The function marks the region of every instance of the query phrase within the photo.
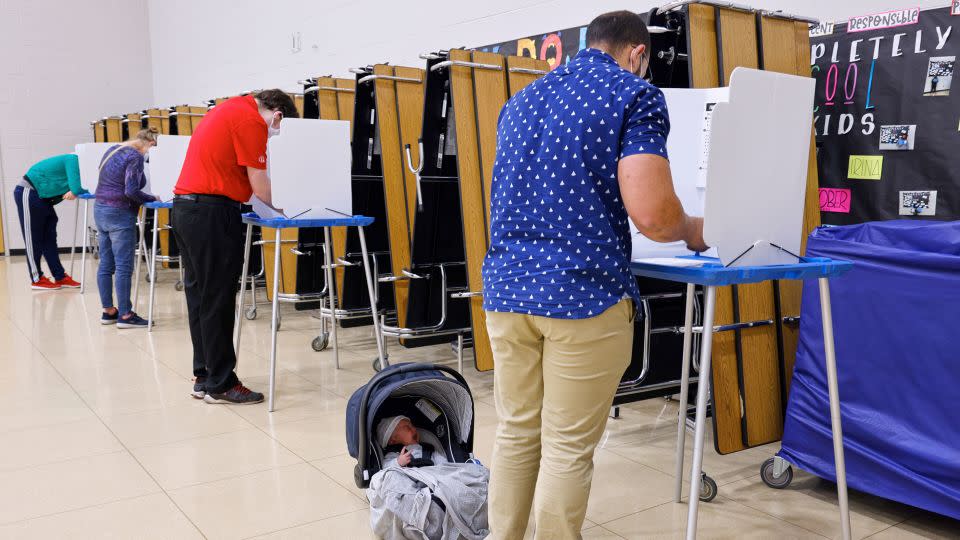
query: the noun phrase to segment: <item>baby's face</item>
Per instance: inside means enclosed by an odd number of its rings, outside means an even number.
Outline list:
[[[414,425],[408,420],[404,419],[399,422],[392,435],[389,444],[393,445],[398,444],[405,446],[419,443],[419,435]]]

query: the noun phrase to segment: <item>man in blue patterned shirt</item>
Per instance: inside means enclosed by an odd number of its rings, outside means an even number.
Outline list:
[[[598,16],[588,27],[586,50],[515,95],[501,110],[491,198],[491,245],[483,267],[484,304],[495,363],[495,399],[500,420],[494,449],[490,493],[490,520],[493,539],[522,539],[533,505],[537,538],[580,538],[593,472],[593,456],[618,384],[631,359],[634,315],[640,292],[629,269],[631,242],[629,218],[645,236],[660,242],[685,241],[691,249],[703,251],[702,219],[686,215],[674,191],[666,151],[669,121],[663,93],[640,77],[647,69],[651,52],[649,34],[640,16],[623,10]]]

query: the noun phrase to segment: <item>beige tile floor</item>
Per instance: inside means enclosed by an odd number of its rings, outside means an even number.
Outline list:
[[[23,258],[0,259],[0,538],[327,538],[338,539],[371,538],[364,494],[352,484],[353,463],[344,444],[344,409],[350,393],[369,379],[375,347],[368,328],[342,331],[342,370],[334,370],[331,352],[315,353],[309,347],[318,321],[286,307],[280,336],[277,411],[269,415],[264,405],[237,407],[204,404],[186,397],[191,385],[191,349],[182,294],[173,290],[174,273],[163,273],[158,287],[157,326],[153,333],[98,325],[99,304],[94,281],[82,297],[78,291],[30,292]],[[685,527],[686,505],[672,502],[675,403],[657,399],[624,407],[621,418],[610,422],[596,457],[595,478],[583,534],[587,539],[680,538]],[[718,499],[701,507],[701,538],[839,538],[834,486],[799,471],[790,489],[776,492],[761,484],[758,465],[776,449],[774,445],[729,456],[706,453],[705,467],[721,486]],[[859,493],[851,493],[853,532],[858,539],[960,538],[960,522]],[[260,320],[245,324],[239,372],[248,385],[265,391],[269,345],[268,308],[262,307]],[[492,399],[492,374],[466,370],[477,400],[476,451],[481,460],[489,461],[496,417]],[[424,360],[456,364],[448,346],[406,351],[393,344],[392,360]]]

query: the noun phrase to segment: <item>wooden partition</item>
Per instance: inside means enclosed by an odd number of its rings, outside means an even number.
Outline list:
[[[450,68],[451,89],[456,131],[460,196],[464,227],[464,241],[468,286],[471,293],[481,293],[483,289],[481,271],[490,240],[490,197],[494,163],[496,155],[497,122],[501,108],[510,96],[548,69],[546,61],[516,58],[509,61],[500,54],[455,49],[449,52],[449,57],[454,63]],[[476,366],[480,371],[493,369],[493,357],[486,328],[482,296],[478,294],[470,297],[470,305]]]
[[[718,453],[725,454],[776,441],[781,438],[786,400],[797,344],[797,326],[783,323],[784,317],[798,316],[800,305],[800,283],[792,282],[768,282],[718,289],[716,324],[721,325],[741,321],[774,320],[777,324],[730,332],[722,332],[714,334],[712,391],[715,443]],[[741,66],[810,76],[808,24],[747,11],[699,4],[685,6],[688,33],[690,81],[693,87],[727,86],[733,69]],[[817,173],[811,130],[811,144],[803,227],[804,249],[806,236],[820,223],[817,193]]]
[[[151,127],[156,128],[160,134],[170,135],[170,126],[169,109],[154,108],[146,110],[141,118],[142,127]]]
[[[91,126],[93,133],[93,140],[98,143],[102,142],[106,142],[106,134],[105,125],[102,119],[101,121],[92,122]]]
[[[123,117],[109,117],[104,119],[106,138],[106,142],[123,142],[122,123]]]
[[[124,120],[122,122],[122,139],[127,140],[136,135],[142,129],[142,121],[143,113],[131,113],[124,116]]]
[[[413,226],[417,211],[417,194],[416,175],[409,169],[404,151],[405,146],[409,148],[413,165],[419,164],[421,159],[417,142],[422,124],[425,80],[424,69],[384,65],[376,65],[373,70],[373,74],[380,77],[373,82],[381,152],[381,165],[389,246],[390,268],[393,274],[399,276],[403,270],[410,268],[411,260],[410,254]],[[399,326],[405,326],[409,281],[396,281],[392,287]]]

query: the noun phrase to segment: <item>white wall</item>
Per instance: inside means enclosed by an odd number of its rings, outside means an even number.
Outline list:
[[[584,24],[599,13],[617,9],[644,11],[666,1],[562,0],[409,1],[382,0],[279,0],[269,3],[247,0],[156,0],[149,3],[154,72],[154,97],[159,105],[198,103],[202,100],[270,86],[297,91],[297,79],[320,74],[347,75],[347,68],[382,62],[420,67],[419,53],[462,46],[476,46]],[[918,0],[738,0],[760,8],[775,9],[832,20],[894,8],[917,6]],[[298,32],[302,35],[302,52],[291,53],[291,34]],[[948,0],[920,0],[923,8],[947,6]]]
[[[2,207],[7,250],[24,248],[11,191],[30,165],[46,157],[73,151],[75,143],[93,140],[89,121],[108,115],[136,111],[152,101],[152,79],[147,0],[102,0],[60,1],[0,0],[0,177],[2,181]],[[73,233],[74,207],[73,203],[62,203],[56,207],[60,218],[59,237],[61,246],[68,246]]]

